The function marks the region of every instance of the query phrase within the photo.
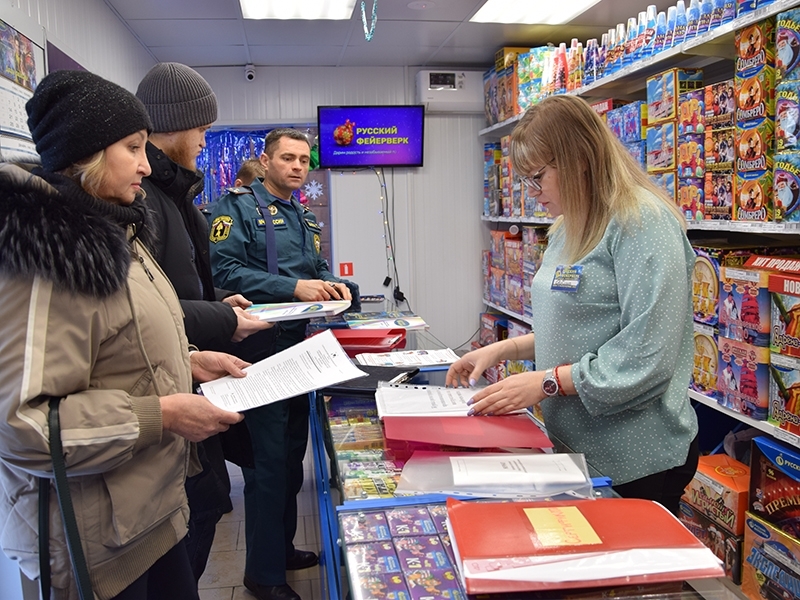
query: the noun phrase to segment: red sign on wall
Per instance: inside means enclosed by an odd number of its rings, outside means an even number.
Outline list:
[[[342,277],[353,276],[353,262],[346,262],[344,263],[339,263],[339,272],[340,270],[339,276]]]

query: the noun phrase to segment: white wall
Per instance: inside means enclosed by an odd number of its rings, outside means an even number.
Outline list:
[[[485,235],[479,217],[482,207],[482,143],[477,133],[486,123],[481,115],[427,115],[425,123],[424,168],[387,170],[384,175],[395,206],[394,249],[400,284],[413,309],[429,323],[431,334],[452,348],[466,341],[477,328],[482,307],[480,261]],[[242,67],[198,68],[214,89],[220,102],[219,126],[249,126],[316,123],[316,105],[415,103],[414,72],[404,68],[260,67],[253,82],[245,81]],[[339,262],[354,262],[354,279],[365,293],[392,293],[381,285],[387,272],[380,200],[381,188],[373,171],[354,173],[331,172],[332,241],[332,270],[337,274]],[[424,335],[416,337],[421,345],[432,347],[440,344]]]

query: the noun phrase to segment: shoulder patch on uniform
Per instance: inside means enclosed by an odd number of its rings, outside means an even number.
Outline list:
[[[249,187],[242,186],[238,187],[231,187],[226,189],[230,193],[238,195],[248,194],[252,194],[252,190]]]
[[[304,212],[312,212],[312,210],[306,205],[301,205],[303,209]]]
[[[209,240],[213,243],[215,243],[226,240],[229,236],[234,221],[231,216],[223,215],[215,217],[210,227]]]

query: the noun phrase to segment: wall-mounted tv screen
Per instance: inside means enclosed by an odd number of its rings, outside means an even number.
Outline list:
[[[419,167],[423,165],[424,128],[424,105],[372,105],[368,106],[318,106],[318,139],[320,168],[343,169],[373,167]]]

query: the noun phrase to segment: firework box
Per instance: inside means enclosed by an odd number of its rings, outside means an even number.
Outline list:
[[[800,64],[800,9],[795,8],[788,11],[779,13],[776,18],[776,48],[775,55],[776,81],[789,80],[796,80],[800,78],[800,72],[797,71]]]
[[[650,174],[651,180],[659,187],[664,190],[667,196],[677,203],[678,199],[677,194],[677,171],[667,171],[660,173]]]
[[[503,269],[492,267],[491,271],[490,286],[490,301],[498,306],[505,307],[506,300],[505,279],[505,270]]]
[[[678,176],[684,178],[703,178],[705,171],[705,135],[701,133],[695,134],[687,134],[679,136],[678,147]]]
[[[721,128],[734,126],[734,116],[736,103],[733,78],[719,83],[711,84],[705,87],[705,119],[706,129],[710,126]]]
[[[623,126],[622,129],[622,142],[629,143],[639,142],[645,139],[646,127],[648,123],[647,114],[647,106],[646,102],[640,101],[635,101],[622,107]]]
[[[788,152],[775,155],[773,175],[773,195],[774,217],[777,222],[800,222],[800,182],[800,152]]]
[[[694,247],[696,258],[692,279],[693,309],[695,321],[713,326],[717,326],[719,315],[720,266],[742,266],[753,252],[749,246],[718,245],[698,246]]]
[[[710,398],[716,398],[718,351],[718,335],[715,328],[695,322],[693,335],[694,345],[694,355],[692,375],[690,382],[690,388]]]
[[[772,199],[773,189],[773,173],[770,171],[737,172],[735,176],[735,187],[734,220],[767,222],[773,220],[773,203]]]
[[[648,124],[653,125],[664,122],[677,120],[678,115],[678,98],[680,94],[689,91],[703,88],[703,73],[701,69],[686,69],[674,68],[648,78],[646,82]]]
[[[735,139],[736,159],[735,170],[739,173],[758,172],[772,169],[774,152],[774,131],[775,127],[773,119],[764,119],[758,122],[738,124],[735,130]]]
[[[768,290],[770,271],[774,269],[766,265],[776,265],[777,261],[770,257],[754,255],[748,258],[743,267],[722,267],[720,271],[720,288],[719,333],[721,337],[745,342],[762,347],[769,347],[771,323],[770,294]]]
[[[747,506],[749,486],[750,470],[748,466],[724,454],[700,456],[696,474],[685,490],[683,500],[698,510],[715,523],[735,535],[741,535],[744,530],[744,516]]]
[[[772,352],[770,368],[770,396],[768,421],[780,429],[787,431],[795,435],[800,435],[800,359],[773,353]]]
[[[775,113],[775,72],[773,67],[766,66],[751,77],[735,77],[735,86],[736,108],[734,119],[737,125],[760,121],[764,119],[774,119]]]
[[[635,142],[623,143],[624,147],[642,169],[646,169],[646,149],[644,140]]]
[[[623,112],[624,106],[610,110],[606,114],[606,123],[614,136],[621,141],[623,141]]]
[[[530,360],[510,360],[506,361],[506,374],[510,375],[534,370],[534,364],[532,359]],[[531,333],[531,326],[509,319],[508,324],[508,338],[511,339],[521,337]]]
[[[705,89],[699,89],[686,92],[679,95],[678,114],[678,135],[695,134],[703,134],[705,131],[705,100],[706,94]]]
[[[771,337],[770,348],[773,353],[800,358],[800,274],[771,274],[769,282],[769,290],[771,294]],[[796,264],[800,264],[800,261],[792,260]]]
[[[674,121],[647,127],[646,135],[647,173],[654,173],[664,171],[672,171],[676,170],[677,148],[676,125]]]
[[[690,531],[723,562],[726,576],[737,584],[741,584],[741,569],[743,536],[737,536],[717,524],[699,510],[685,502],[685,495],[684,500],[680,502],[678,517],[685,527]]]
[[[717,402],[724,407],[757,420],[766,420],[768,412],[769,392],[769,349],[726,338],[720,337],[718,341],[719,351],[717,382]]]
[[[523,306],[524,298],[522,272],[518,275],[514,275],[506,274],[505,288],[506,292],[506,299],[505,306],[511,311],[522,316],[524,310]]]
[[[482,347],[507,338],[508,318],[503,315],[491,313],[481,313],[480,317],[481,325],[479,336],[479,341]]]
[[[523,264],[523,242],[521,238],[510,238],[505,240],[504,244],[505,258],[505,268],[508,274],[521,277]]]
[[[795,447],[790,447],[769,437],[760,436],[753,439],[751,448],[751,476],[749,496],[749,512],[796,540],[800,537],[800,450]]]
[[[707,219],[718,220],[730,220],[732,217],[732,207],[735,194],[734,183],[734,177],[732,172],[713,171],[715,172],[706,172],[705,177],[705,214]]]
[[[769,18],[742,28],[736,31],[734,38],[736,56],[734,68],[734,73],[736,77],[748,78],[753,76],[765,67],[774,67],[775,61],[774,51],[775,19]]]
[[[741,590],[749,599],[756,600],[772,599],[779,600],[800,597],[800,546],[798,542],[769,523],[747,512],[742,557],[742,585]]]
[[[688,222],[704,220],[705,216],[705,186],[704,179],[692,178],[688,179],[678,178],[678,203],[681,211]]]
[[[735,162],[736,150],[735,144],[736,136],[736,130],[732,127],[726,127],[710,126],[706,128],[705,141],[705,166],[707,171],[733,171]]]
[[[800,81],[794,80],[786,80],[776,86],[775,99],[775,122],[775,149],[777,153],[785,151],[797,151],[800,147],[798,139],[800,135]]]

